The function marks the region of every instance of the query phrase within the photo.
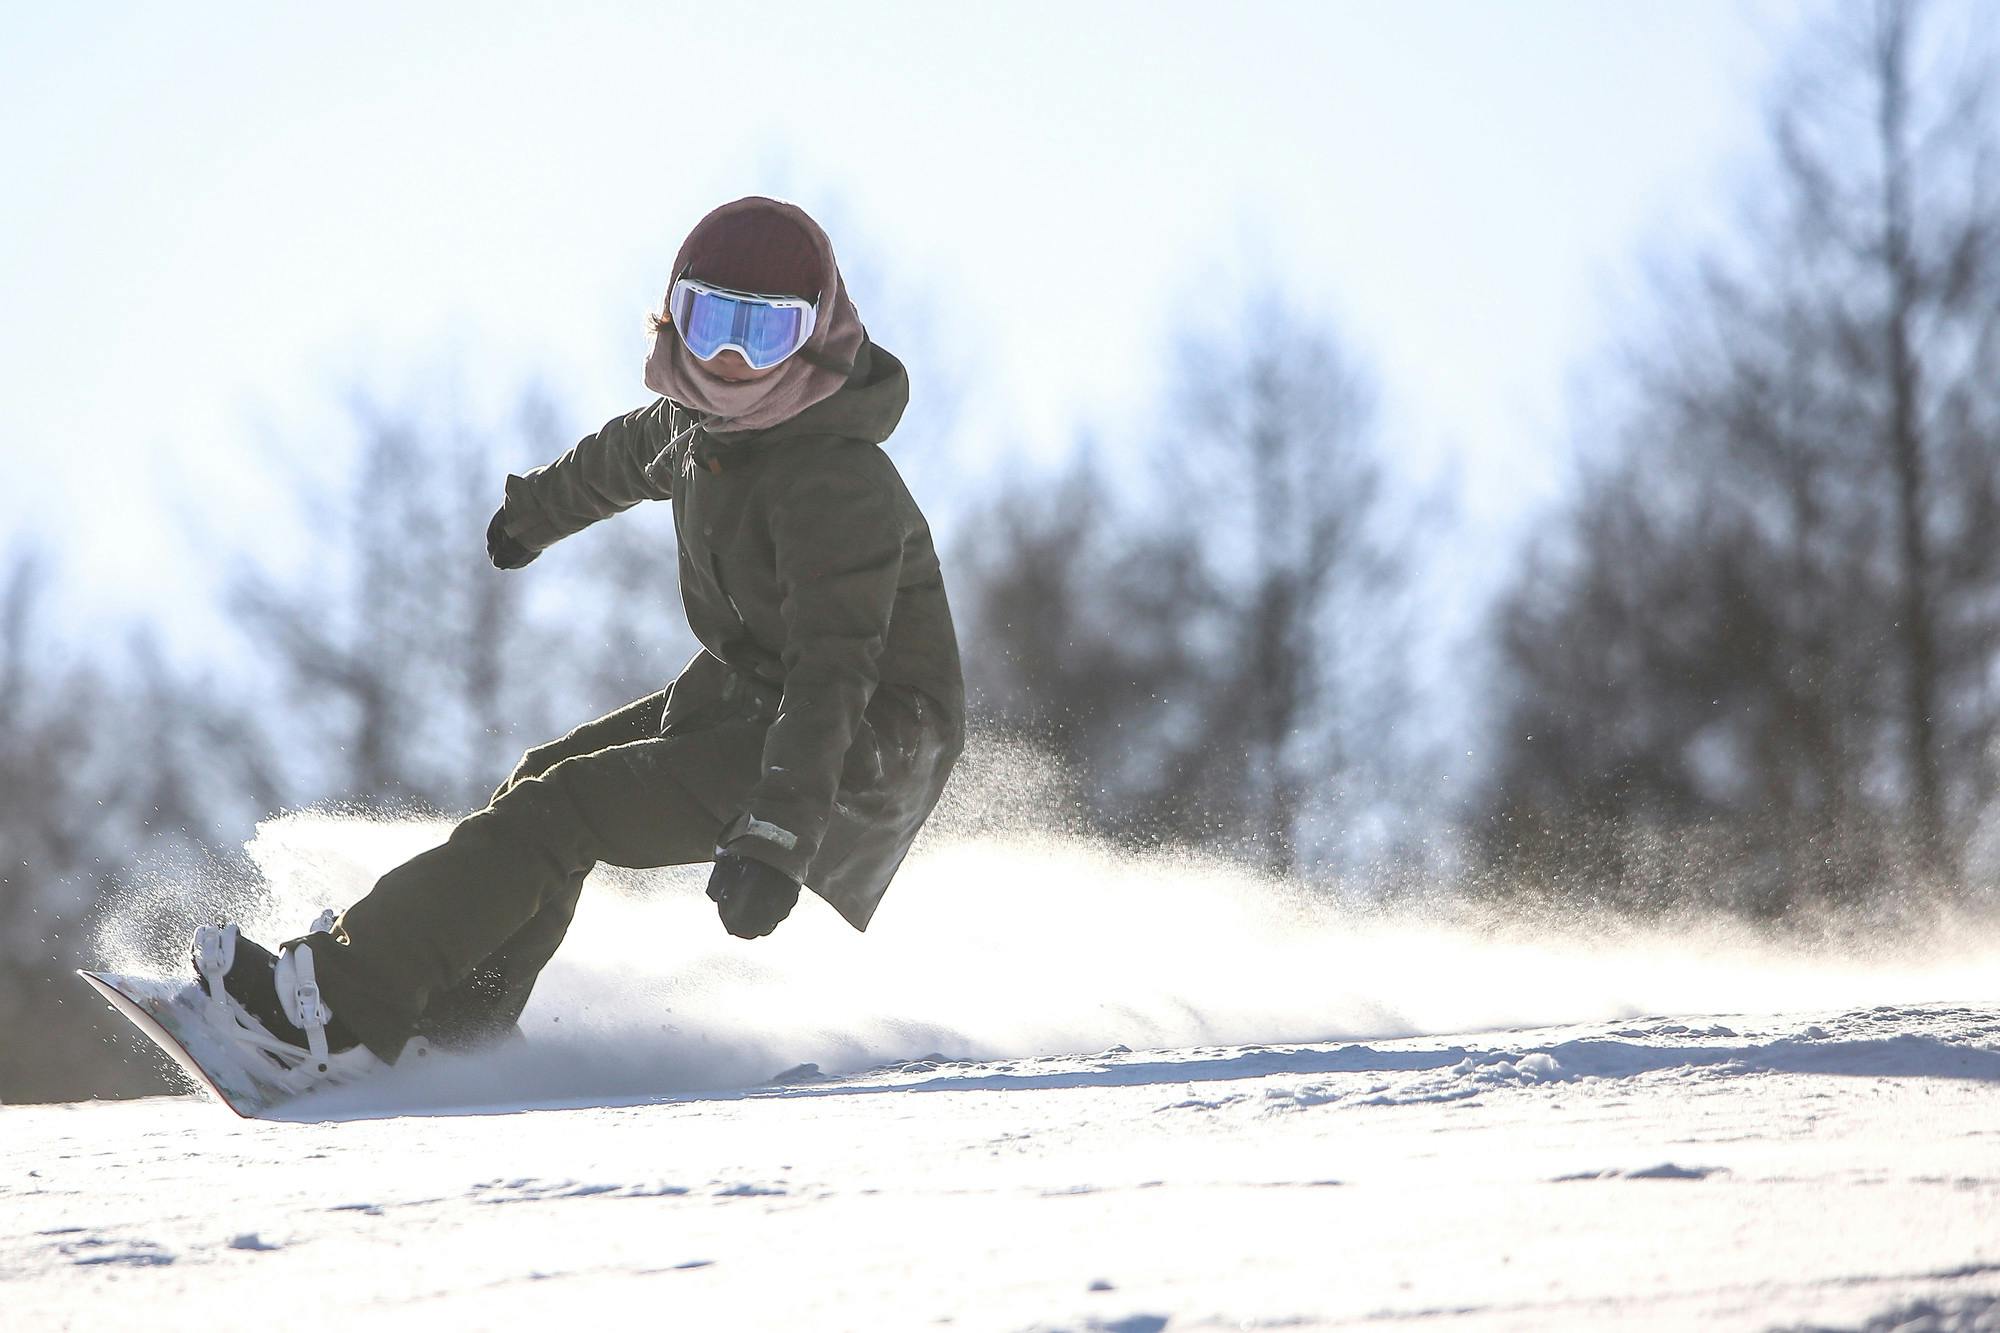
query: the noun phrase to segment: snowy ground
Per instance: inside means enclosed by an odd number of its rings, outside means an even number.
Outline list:
[[[196,1098],[0,1110],[0,1328],[499,1327],[644,1316],[671,1327],[1183,1330],[1273,1327],[2000,1329],[2000,954],[1980,941],[1865,959],[1779,955],[1727,934],[1561,943],[1379,920],[1340,922],[1216,870],[1113,865],[1079,849],[969,844],[918,862],[867,938],[808,914],[757,948],[722,940],[685,884],[595,894],[529,1017],[529,1040],[475,1064],[441,1059],[299,1106],[291,1123],[242,1122]],[[268,831],[258,859],[302,894],[341,893],[432,831],[392,827],[370,846],[353,828],[303,822]],[[849,1074],[769,1076],[805,1058]]]

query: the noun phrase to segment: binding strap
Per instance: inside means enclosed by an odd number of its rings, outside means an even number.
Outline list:
[[[291,963],[293,990],[291,998],[292,1019],[306,1034],[308,1047],[315,1062],[323,1066],[330,1056],[325,1027],[333,1016],[323,1002],[316,981],[311,947],[303,943],[286,948],[281,959]]]
[[[226,1028],[229,1024],[229,1007],[226,989],[226,976],[233,965],[235,946],[240,932],[234,922],[220,927],[204,925],[196,929],[194,941],[194,959],[196,967],[203,981],[210,1009]]]

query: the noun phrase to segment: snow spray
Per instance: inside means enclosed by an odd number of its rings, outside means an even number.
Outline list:
[[[1195,854],[1137,853],[1046,826],[1054,774],[1031,753],[1000,748],[975,758],[894,884],[868,933],[858,934],[809,894],[774,936],[749,942],[726,936],[702,892],[707,866],[638,872],[601,866],[587,886],[569,937],[542,978],[521,1023],[526,1038],[463,1060],[432,1061],[407,1091],[422,1106],[581,1104],[753,1086],[808,1064],[834,1075],[927,1056],[989,1060],[1110,1050],[1381,1039],[1688,1014],[1748,1014],[1991,996],[2000,968],[2000,938],[1992,930],[1841,951],[1781,943],[1726,918],[1571,930],[1475,916],[1443,902],[1363,909]],[[157,882],[99,928],[109,969],[169,976],[185,968],[185,940],[197,921],[232,915],[252,938],[273,943],[300,933],[320,907],[341,907],[366,893],[380,873],[445,838],[447,822],[305,812],[264,822],[247,848],[256,883],[213,882],[199,895]]]

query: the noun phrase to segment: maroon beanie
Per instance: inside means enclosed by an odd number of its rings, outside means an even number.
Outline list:
[[[814,238],[783,212],[758,210],[710,214],[687,240],[685,275],[718,286],[764,295],[788,295],[816,301],[824,269],[824,259]]]

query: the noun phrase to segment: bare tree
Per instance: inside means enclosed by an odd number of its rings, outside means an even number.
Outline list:
[[[1396,605],[1405,588],[1402,525],[1416,515],[1394,511],[1376,444],[1373,386],[1334,333],[1293,312],[1274,294],[1248,301],[1241,327],[1255,331],[1245,343],[1193,340],[1180,349],[1178,398],[1162,442],[1171,490],[1156,541],[1194,555],[1211,592],[1180,610],[1180,632],[1207,644],[1205,724],[1197,744],[1162,790],[1180,803],[1221,809],[1241,801],[1246,821],[1241,831],[1268,869],[1290,875],[1306,860],[1339,860],[1343,833],[1381,795],[1405,647]]]
[[[972,521],[953,566],[955,585],[966,593],[967,679],[976,717],[1019,735],[1053,755],[1066,772],[1085,776],[1078,784],[1091,821],[1101,829],[1144,837],[1155,830],[1141,807],[1145,796],[1195,745],[1201,731],[1202,667],[1194,641],[1180,632],[1182,621],[1212,592],[1192,552],[1138,526],[1118,503],[1088,442],[1065,470],[1051,477],[1024,470],[1013,473],[990,508]]]
[[[1283,875],[1344,857],[1351,827],[1386,800],[1402,662],[1400,520],[1374,447],[1371,388],[1333,335],[1269,299],[1252,303],[1255,343],[1187,342],[1176,361],[1178,392],[1149,452],[1157,487],[1107,481],[1133,469],[1099,461],[1090,447],[1066,476],[1022,479],[974,530],[970,575],[973,639],[968,671],[984,702],[1088,773],[1082,784],[1098,823],[1129,835],[1226,846]]]
[[[691,642],[678,603],[671,525],[629,516],[567,542],[526,571],[496,572],[485,559],[484,534],[506,474],[555,457],[563,441],[548,405],[532,395],[524,400],[511,435],[498,440],[455,421],[429,426],[415,415],[356,400],[361,446],[350,488],[336,501],[302,484],[309,564],[305,575],[285,581],[246,557],[231,600],[239,623],[279,680],[266,720],[287,758],[285,788],[294,800],[392,800],[443,811],[475,807],[493,788],[525,747],[671,680]]]

